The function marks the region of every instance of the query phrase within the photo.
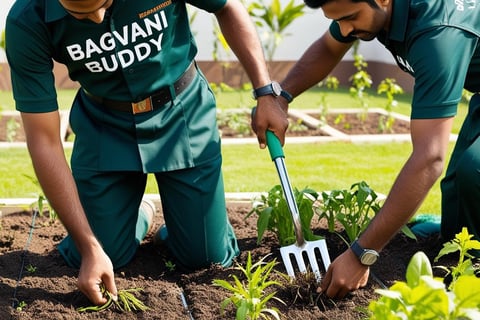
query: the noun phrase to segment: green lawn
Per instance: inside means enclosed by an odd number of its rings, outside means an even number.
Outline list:
[[[386,194],[411,150],[411,143],[390,143],[382,144],[372,143],[354,144],[341,142],[331,143],[289,144],[284,147],[287,166],[292,185],[298,188],[310,187],[318,191],[349,188],[351,184],[364,180],[378,193]],[[261,150],[256,145],[223,145],[225,187],[227,192],[265,192],[279,182],[275,167],[270,158],[267,150]],[[0,150],[0,198],[19,197],[32,197],[40,191],[25,175],[34,176],[27,150],[11,148]],[[304,109],[318,108],[323,94],[325,94],[329,109],[351,107],[356,107],[356,103],[345,90],[327,93],[316,89],[304,93],[291,104],[291,108]],[[254,105],[249,91],[217,92],[218,105],[220,109],[250,107]],[[440,197],[439,182],[436,183],[419,212],[423,213],[440,213]],[[74,94],[75,90],[63,90],[58,93],[61,109],[67,109]],[[10,92],[0,92],[0,105],[3,110],[14,110],[14,104]],[[408,115],[410,96],[403,95],[394,111]],[[453,132],[458,132],[459,128],[467,109],[466,104],[461,104]],[[369,99],[369,107],[382,107],[386,100],[373,94]],[[155,193],[157,189],[152,176],[148,182],[146,193]],[[66,150],[68,158],[71,150]]]

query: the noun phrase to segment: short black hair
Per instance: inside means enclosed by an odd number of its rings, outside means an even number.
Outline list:
[[[321,7],[327,3],[334,1],[336,0],[304,0],[304,2],[308,7],[313,8],[317,8]],[[379,7],[375,0],[350,0],[353,2],[365,2],[369,4],[372,8],[377,8]]]

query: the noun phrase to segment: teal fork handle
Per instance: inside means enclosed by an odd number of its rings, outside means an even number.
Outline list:
[[[266,138],[267,144],[271,158],[274,162],[275,159],[280,157],[285,158],[284,153],[281,145],[279,140],[273,132],[267,129],[266,134]]]
[[[271,130],[267,130],[266,135],[267,144],[272,160],[275,164],[280,180],[281,184],[290,213],[292,217],[293,223],[296,239],[296,245],[300,247],[304,245],[305,241],[303,234],[300,217],[299,210],[295,198],[294,193],[289,180],[288,174],[284,160],[284,155],[282,147],[279,140]]]

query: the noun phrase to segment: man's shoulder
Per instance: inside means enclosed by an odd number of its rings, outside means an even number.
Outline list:
[[[12,6],[7,16],[7,21],[10,23],[29,25],[33,25],[36,23],[47,23],[61,18],[65,16],[66,12],[57,0],[16,0]]]
[[[474,4],[475,2],[460,0],[410,0],[409,24],[413,30],[419,30],[432,27],[447,26],[455,27],[478,34],[480,33],[480,26],[477,21],[480,21],[480,6]]]

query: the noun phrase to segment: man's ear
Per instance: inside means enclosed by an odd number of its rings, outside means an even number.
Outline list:
[[[386,11],[387,11],[391,4],[393,0],[375,0],[380,8],[381,8]]]

